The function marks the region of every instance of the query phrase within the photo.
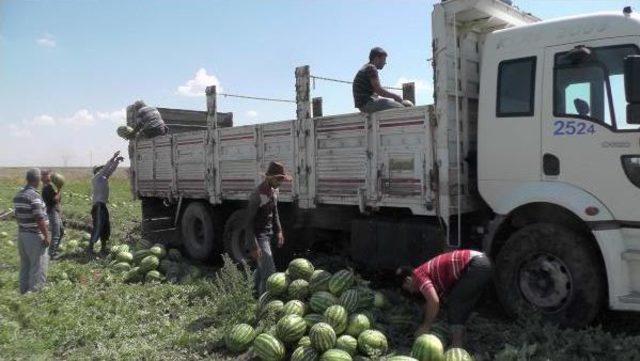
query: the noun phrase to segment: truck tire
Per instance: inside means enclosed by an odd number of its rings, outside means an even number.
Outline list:
[[[596,250],[585,237],[573,231],[558,225],[547,223],[537,223],[523,227],[511,235],[497,256],[495,277],[497,294],[504,308],[511,316],[539,314],[546,320],[564,327],[583,327],[592,322],[602,308],[606,293],[606,285],[600,260]]]
[[[224,230],[223,239],[225,252],[229,255],[234,262],[239,263],[249,262],[250,259],[248,250],[244,248],[245,235],[244,228],[246,220],[246,209],[241,209],[232,213],[225,223]]]
[[[191,259],[203,261],[209,259],[216,246],[216,229],[214,220],[207,205],[199,202],[194,202],[187,205],[181,220],[181,230],[184,246],[187,253]]]

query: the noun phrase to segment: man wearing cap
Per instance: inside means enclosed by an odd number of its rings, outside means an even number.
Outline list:
[[[92,180],[92,199],[93,203],[91,212],[93,223],[93,228],[88,249],[89,258],[94,258],[93,248],[96,241],[100,238],[101,244],[101,255],[105,255],[108,253],[106,243],[110,236],[110,224],[109,213],[106,205],[109,198],[109,178],[115,171],[119,163],[123,161],[123,157],[119,156],[120,151],[117,151],[104,166],[98,166],[93,169],[94,176]]]
[[[38,168],[28,169],[26,176],[26,184],[13,198],[15,217],[18,224],[18,248],[20,259],[19,285],[21,293],[40,290],[45,284],[49,257],[47,250],[50,244],[50,239],[48,229],[48,219],[45,210],[45,205],[37,189],[40,183],[41,173]]]
[[[48,216],[51,239],[51,244],[49,248],[49,253],[50,259],[57,259],[57,252],[63,233],[63,227],[61,215],[61,185],[57,185],[58,189],[56,192],[51,180],[51,171],[47,169],[42,171],[41,182],[42,180],[42,197],[46,207],[47,216]]]
[[[353,94],[355,106],[361,111],[367,113],[372,113],[384,110],[404,107],[402,97],[384,89],[381,85],[378,73],[386,64],[387,53],[381,47],[376,47],[370,50],[369,58],[369,62],[362,67],[357,73],[353,82]]]
[[[278,248],[282,247],[284,243],[284,236],[278,213],[277,201],[278,195],[278,188],[283,181],[291,181],[291,177],[285,173],[283,164],[279,162],[271,162],[265,174],[265,180],[250,194],[247,209],[247,216],[245,228],[246,241],[245,246],[249,251],[257,266],[254,275],[254,282],[256,291],[261,294],[265,291],[267,278],[276,271],[271,249],[271,242],[275,235]]]
[[[417,268],[405,267],[399,268],[396,273],[401,279],[403,289],[412,294],[420,294],[425,298],[424,311],[424,320],[416,332],[416,336],[429,331],[439,312],[440,304],[446,301],[447,307],[447,317],[450,325],[453,347],[463,347],[465,324],[484,289],[491,279],[491,263],[488,257],[482,252],[471,250],[455,250],[435,257]]]

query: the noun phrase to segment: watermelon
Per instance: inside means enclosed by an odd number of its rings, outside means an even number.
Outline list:
[[[324,270],[319,269],[314,271],[309,281],[309,289],[312,294],[319,291],[329,291],[328,284],[332,274]]]
[[[296,342],[305,335],[307,328],[306,322],[300,316],[296,315],[286,315],[279,320],[276,325],[276,333],[279,339],[286,343],[292,343]]]
[[[169,270],[177,266],[178,265],[174,262],[167,259],[164,259],[160,261],[158,268],[159,271],[166,274]]]
[[[150,248],[150,250],[151,254],[152,254],[159,258],[163,258],[165,257],[167,253],[165,247],[159,244],[155,244],[154,246]]]
[[[358,308],[358,291],[355,289],[349,289],[344,291],[339,298],[339,302],[347,311],[347,312],[351,313],[355,312]]]
[[[140,267],[141,271],[146,272],[157,269],[159,265],[159,260],[156,256],[152,255],[149,255],[142,259],[140,263]]]
[[[91,234],[87,232],[84,232],[82,236],[82,240],[85,241],[89,241],[91,238]]]
[[[353,356],[357,351],[357,341],[354,337],[347,335],[342,335],[337,339],[336,344],[336,348],[339,349],[346,351],[349,355]]]
[[[320,322],[325,322],[325,317],[321,314],[313,313],[309,313],[311,314],[308,314],[303,317],[308,326],[310,327]]]
[[[116,258],[118,261],[123,262],[129,263],[133,261],[133,256],[131,253],[127,252],[121,252],[123,251],[119,252],[118,251]]]
[[[283,272],[274,273],[268,277],[266,287],[270,294],[277,296],[284,294],[287,290],[289,282],[286,276]]]
[[[442,343],[439,338],[431,334],[423,334],[416,339],[413,344],[411,351],[411,356],[415,358],[419,361],[440,361],[444,360],[444,354],[443,347]]]
[[[66,242],[68,248],[72,250],[78,247],[79,245],[79,244],[78,240],[74,239],[72,239]]]
[[[290,361],[318,361],[318,353],[314,349],[309,346],[300,346],[294,350],[291,356]]]
[[[124,279],[125,282],[137,282],[141,281],[144,274],[144,273],[140,271],[140,267],[134,267],[125,274]]]
[[[89,248],[90,244],[91,243],[87,240],[83,240],[82,242],[81,240],[80,247],[84,249],[85,249],[85,250]]]
[[[386,361],[419,361],[414,358],[409,356],[405,356],[400,355],[396,356],[393,356],[386,359]]]
[[[148,256],[152,255],[150,250],[146,249],[142,249],[135,252],[134,251],[133,257],[133,261],[134,263],[138,264],[142,261],[141,260]]]
[[[451,348],[444,353],[444,361],[474,361],[474,358],[465,350],[461,348]]]
[[[447,327],[446,324],[439,324],[437,323],[432,326],[430,330],[430,334],[434,335],[440,339],[444,348],[449,342],[449,332]]]
[[[304,336],[298,341],[297,346],[300,347],[311,347],[311,341],[309,337],[308,336]]]
[[[145,276],[145,282],[160,282],[162,279],[161,274],[156,270],[150,270]]]
[[[358,287],[358,305],[357,310],[364,310],[369,309],[374,306],[375,298],[374,292],[370,289],[366,287]]]
[[[318,313],[323,313],[328,307],[339,303],[339,300],[332,294],[328,292],[324,291],[315,292],[311,297],[309,301],[310,308],[314,311]]]
[[[325,351],[320,358],[320,361],[352,361],[352,359],[351,355],[347,352],[343,350],[339,349],[332,349]]]
[[[343,306],[339,305],[334,305],[327,308],[324,313],[325,318],[325,322],[331,325],[337,335],[342,334],[346,329],[348,321],[348,316],[347,312]]]
[[[238,353],[245,352],[251,345],[255,337],[255,331],[252,326],[243,323],[235,325],[226,335],[225,338],[225,344],[228,349],[233,352]]]
[[[311,341],[313,348],[320,352],[323,352],[330,349],[334,347],[336,340],[336,336],[335,332],[332,327],[328,323],[320,322],[311,327],[309,333],[309,337]]]
[[[182,255],[179,250],[178,250],[174,248],[168,251],[168,258],[173,261],[178,262],[179,262],[183,259]]]
[[[357,338],[362,332],[371,328],[371,321],[366,315],[362,314],[352,314],[349,318],[346,333],[347,334]]]
[[[2,231],[1,233],[0,231],[0,237],[2,238],[6,238],[8,237],[8,233],[6,231]]]
[[[265,291],[258,299],[258,309],[263,309],[269,301],[275,300],[275,297],[271,295],[268,291]]]
[[[348,270],[340,270],[333,275],[329,281],[329,291],[338,297],[344,291],[349,288],[353,285],[355,280],[354,276],[352,272]]]
[[[118,136],[126,140],[130,140],[134,138],[135,132],[133,128],[129,126],[128,126],[123,125],[118,127],[116,132]]]
[[[388,302],[385,295],[383,293],[376,291],[374,295],[374,306],[377,308],[385,308],[388,306]]]
[[[309,285],[307,281],[303,279],[296,279],[290,283],[288,289],[288,293],[289,299],[304,300],[307,298],[309,291]]]
[[[261,311],[261,317],[259,318],[263,318],[268,314],[273,314],[278,320],[282,314],[284,306],[283,302],[279,300],[275,300],[268,302],[265,306]]]
[[[367,356],[372,357],[378,357],[383,355],[387,352],[388,346],[387,340],[383,333],[379,331],[375,330],[364,330],[358,337],[358,347],[360,352]]]
[[[314,267],[311,262],[306,259],[302,258],[296,258],[289,263],[287,270],[291,279],[296,280],[300,279],[308,281],[311,277],[314,272]]]
[[[296,300],[291,300],[284,305],[283,311],[283,315],[288,315],[293,314],[297,315],[301,317],[305,315],[306,311],[306,306],[302,301]]]
[[[58,190],[64,185],[65,181],[65,177],[61,174],[56,172],[51,175],[51,182],[55,185]]]
[[[139,240],[138,244],[141,249],[148,249],[152,247],[152,245],[150,241],[149,240],[142,238],[144,239]]]
[[[131,267],[129,263],[124,262],[121,262],[114,264],[112,268],[115,270],[120,271],[127,271],[131,269]]]
[[[256,355],[263,361],[279,361],[284,359],[286,351],[285,346],[275,337],[267,333],[262,333],[256,337],[253,343],[253,350]]]

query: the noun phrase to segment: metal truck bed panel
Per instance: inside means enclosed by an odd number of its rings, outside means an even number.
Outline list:
[[[257,163],[257,126],[243,126],[241,127],[223,128],[218,130],[217,134],[219,141],[219,161],[220,191],[224,199],[246,199],[249,193],[254,189],[258,182],[260,169]]]
[[[260,126],[262,139],[260,148],[262,161],[261,164],[261,173],[266,172],[268,166],[271,161],[277,161],[282,162],[289,173],[293,172],[294,168],[293,145],[293,121],[283,121],[285,122],[268,123]],[[292,182],[283,182],[280,187],[280,201],[291,201],[293,198],[293,186]]]
[[[207,196],[205,175],[206,177],[206,169],[205,148],[207,133],[206,131],[195,131],[193,132],[180,133],[174,135],[175,151],[174,157],[175,161],[177,190],[178,194],[185,196]]]

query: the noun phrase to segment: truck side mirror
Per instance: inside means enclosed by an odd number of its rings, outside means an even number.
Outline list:
[[[627,105],[627,124],[640,124],[640,55],[629,55],[624,60],[624,72],[625,94]]]

